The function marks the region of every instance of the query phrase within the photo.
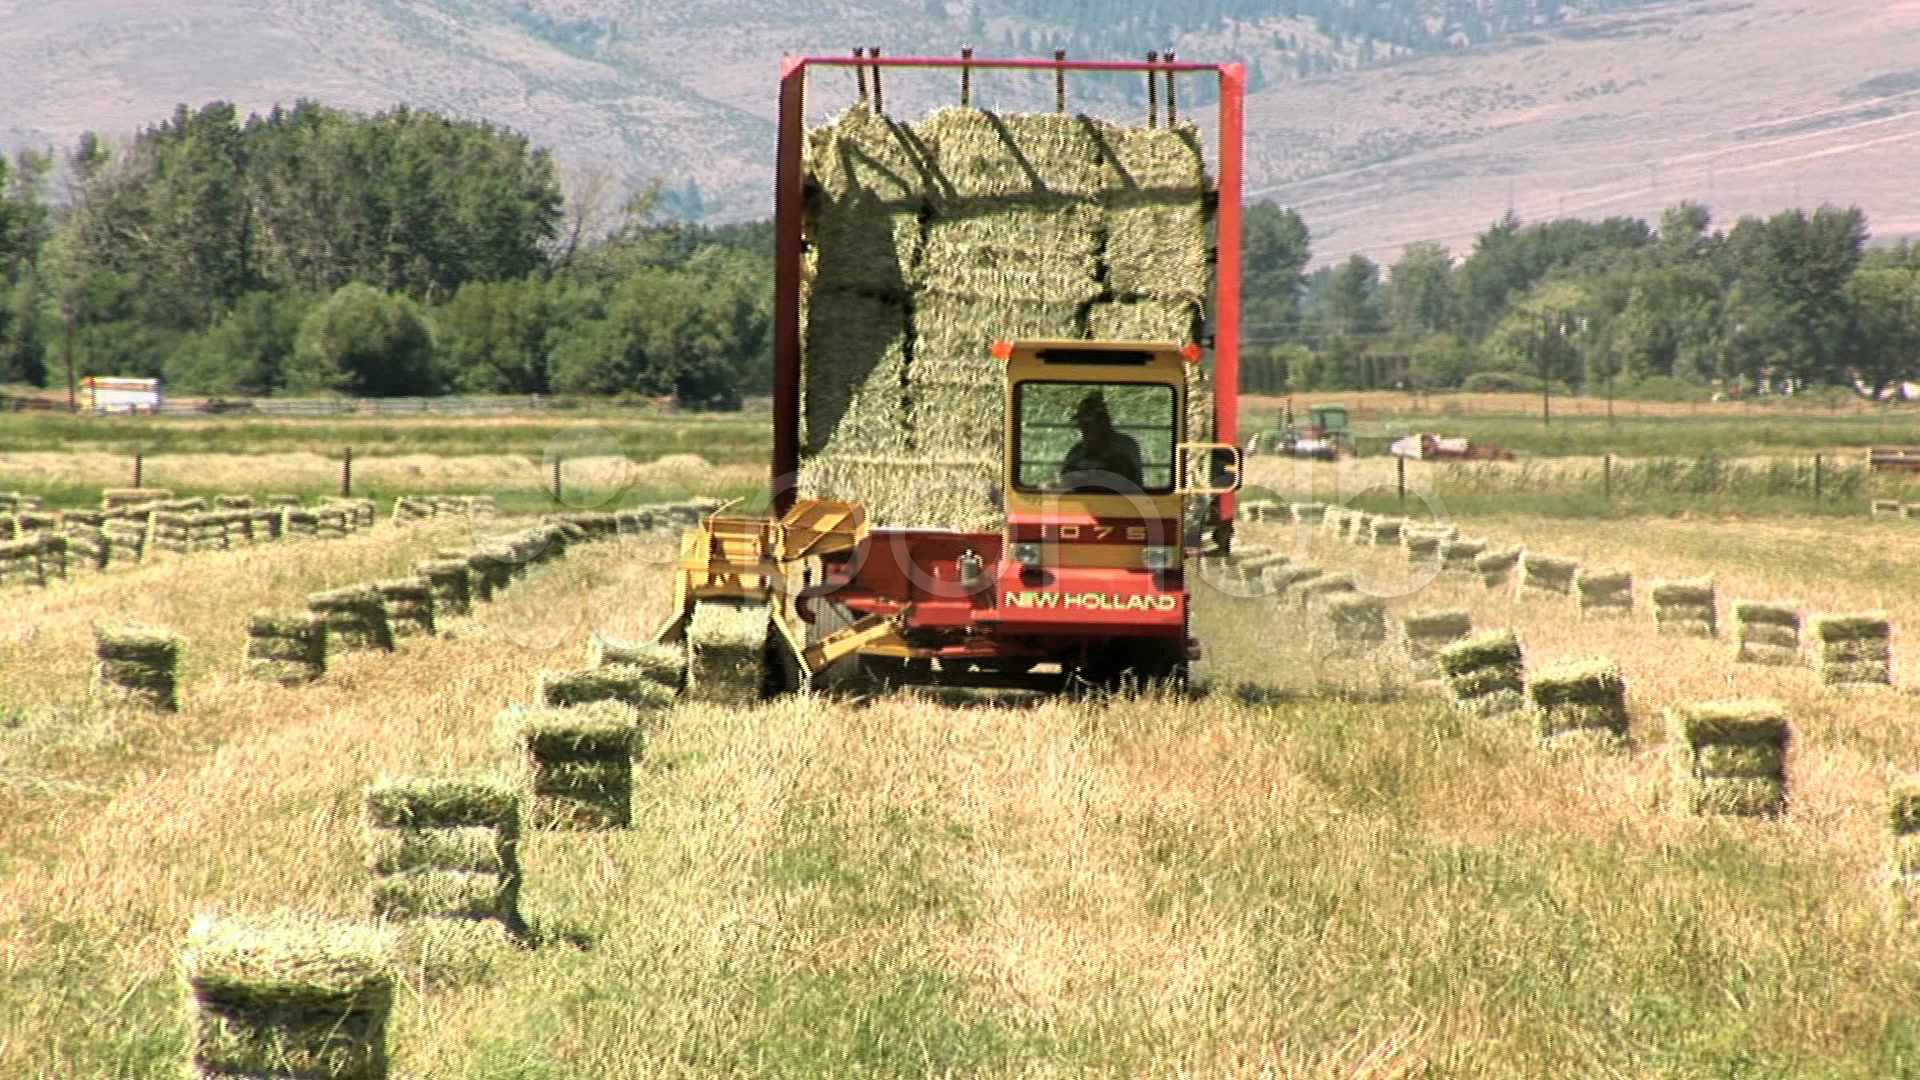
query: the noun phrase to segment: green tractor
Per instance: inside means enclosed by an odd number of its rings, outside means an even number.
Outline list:
[[[1307,407],[1304,423],[1296,425],[1289,416],[1282,427],[1259,432],[1248,442],[1247,451],[1251,454],[1276,454],[1301,458],[1332,460],[1344,454],[1350,456],[1354,453],[1350,414],[1347,406],[1339,404],[1318,404]]]

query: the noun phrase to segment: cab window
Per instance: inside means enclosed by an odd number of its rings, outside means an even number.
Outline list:
[[[1178,430],[1179,409],[1177,388],[1167,384],[1029,380],[1016,385],[1014,392],[1014,487],[1025,492],[1086,493],[1100,492],[1166,494],[1174,491],[1174,464]]]

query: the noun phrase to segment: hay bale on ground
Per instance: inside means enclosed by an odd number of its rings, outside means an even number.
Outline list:
[[[1484,587],[1491,590],[1501,588],[1514,578],[1516,569],[1520,566],[1524,554],[1522,549],[1515,547],[1493,551],[1483,552],[1474,560],[1474,569],[1480,576]]]
[[[1902,502],[1896,499],[1871,499],[1870,504],[1870,516],[1875,517],[1889,516],[1894,517],[1904,517],[1904,510]]]
[[[483,602],[491,601],[498,591],[510,584],[513,576],[512,549],[499,546],[489,546],[469,556],[467,562],[470,573],[471,600]]]
[[[650,642],[631,643],[616,641],[595,632],[589,636],[587,663],[590,668],[621,667],[637,669],[654,681],[669,688],[678,689],[685,684],[687,656],[684,649]]]
[[[1920,908],[1920,776],[1908,774],[1895,779],[1888,790],[1889,874],[1895,913],[1902,918],[1911,918]]]
[[[563,671],[544,670],[538,675],[537,698],[548,707],[574,707],[604,701],[612,701],[639,710],[650,712],[671,706],[676,698],[676,688],[655,677],[659,667],[608,665]]]
[[[290,537],[317,537],[319,533],[320,520],[316,512],[310,509],[301,507],[287,507],[282,514],[282,535]]]
[[[1307,579],[1297,579],[1289,585],[1289,591],[1297,606],[1304,609],[1330,594],[1348,594],[1357,593],[1357,582],[1350,572],[1320,574]]]
[[[509,779],[482,775],[384,778],[369,786],[364,795],[372,905],[376,915],[388,918],[436,918],[496,920],[515,934],[525,931],[517,904],[522,880],[516,853],[522,818],[521,794]]]
[[[69,526],[66,535],[69,555],[75,565],[99,571],[105,569],[109,564],[111,556],[111,546],[103,530],[99,527],[79,526]]]
[[[108,702],[130,704],[165,711],[176,711],[179,706],[177,692],[177,669],[181,646],[181,639],[165,629],[137,626],[96,627],[95,690]]]
[[[528,826],[538,829],[621,829],[631,824],[632,765],[642,746],[642,728],[633,710],[608,700],[570,708],[514,708],[500,717],[521,768],[523,782],[529,793]]]
[[[1786,760],[1791,728],[1779,703],[1762,700],[1730,700],[1676,705],[1667,710],[1670,748],[1680,803],[1689,813],[1752,816],[1776,816],[1784,810],[1786,797]]]
[[[1340,646],[1372,647],[1383,643],[1387,636],[1387,605],[1383,598],[1361,594],[1352,590],[1315,594],[1309,605],[1319,621],[1317,629],[1324,632],[1331,642]]]
[[[1768,602],[1735,599],[1731,606],[1734,617],[1734,651],[1735,661],[1789,667],[1798,661],[1800,645],[1802,614],[1798,601]]]
[[[1717,612],[1715,584],[1711,577],[1687,579],[1656,579],[1649,590],[1655,627],[1664,634],[1712,638],[1717,637]]]
[[[1327,505],[1307,502],[1299,502],[1288,505],[1293,520],[1296,524],[1307,525],[1315,525],[1320,523],[1324,518],[1328,509]]]
[[[1489,717],[1519,711],[1524,707],[1526,674],[1521,643],[1512,629],[1502,628],[1480,633],[1441,649],[1435,656],[1450,698],[1459,709],[1471,715]]]
[[[1410,564],[1438,569],[1441,565],[1443,545],[1451,538],[1451,531],[1427,527],[1410,527],[1402,530],[1402,548]]]
[[[1403,530],[1409,525],[1407,519],[1383,516],[1377,516],[1372,520],[1369,530],[1369,541],[1376,546],[1399,546],[1402,541]]]
[[[759,701],[762,691],[763,669],[770,615],[764,606],[751,604],[738,606],[714,602],[697,602],[686,632],[688,649],[687,694],[694,699],[720,704],[745,705]]]
[[[1630,616],[1633,608],[1633,575],[1629,570],[1598,571],[1582,568],[1575,576],[1575,601],[1578,612],[1585,618],[1622,618]]]
[[[1818,680],[1825,686],[1882,685],[1891,684],[1891,624],[1883,611],[1848,614],[1818,614],[1809,619],[1807,628],[1814,652],[1813,659]]]
[[[414,576],[377,582],[372,586],[380,595],[393,636],[399,638],[419,635],[430,636],[436,633],[436,612],[430,582],[424,577]]]
[[[1442,542],[1440,550],[1441,568],[1444,572],[1463,574],[1478,574],[1477,561],[1489,545],[1485,539],[1456,537]]]
[[[1263,587],[1278,599],[1287,599],[1288,592],[1296,586],[1302,586],[1321,577],[1326,573],[1322,568],[1309,564],[1278,563],[1268,567],[1263,571],[1262,580]]]
[[[325,675],[327,650],[327,625],[322,618],[311,612],[282,612],[256,611],[248,617],[248,636],[243,657],[246,673],[252,677],[292,685],[315,681]]]
[[[191,1027],[188,1072],[203,1080],[228,1077],[283,1078],[287,1080],[383,1080],[388,1074],[387,1031],[396,980],[391,964],[395,944],[387,930],[282,916],[256,923],[201,917],[190,927],[179,966],[187,991]]]
[[[452,616],[464,616],[471,613],[471,573],[464,556],[453,558],[436,558],[417,563],[415,569],[416,575],[426,580],[429,586],[434,613]]]
[[[330,646],[335,651],[362,650],[393,650],[394,640],[386,609],[379,591],[371,585],[358,585],[308,595],[308,609],[325,623]]]
[[[1359,546],[1369,545],[1373,543],[1373,526],[1378,516],[1370,513],[1360,512],[1350,521],[1347,529],[1346,538],[1350,543]]]
[[[1580,570],[1580,565],[1577,560],[1555,557],[1533,552],[1525,552],[1520,563],[1520,571],[1516,584],[1516,596],[1535,594],[1570,596],[1574,590],[1574,581]]]
[[[1570,735],[1624,741],[1628,733],[1629,719],[1626,707],[1624,679],[1617,664],[1604,658],[1562,663],[1530,675],[1526,692],[1540,740],[1549,743]]]
[[[254,498],[248,494],[223,494],[215,496],[214,503],[215,507],[221,509],[251,509],[254,505]]]
[[[1409,658],[1417,668],[1432,674],[1439,674],[1436,659],[1441,650],[1469,637],[1473,630],[1472,614],[1464,608],[1425,609],[1408,613],[1401,620],[1403,638]]]

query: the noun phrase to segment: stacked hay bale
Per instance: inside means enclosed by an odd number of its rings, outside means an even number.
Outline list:
[[[1282,601],[1291,598],[1291,590],[1321,578],[1326,572],[1322,568],[1309,564],[1280,563],[1269,567],[1263,572],[1262,588]]]
[[[1524,554],[1520,563],[1520,572],[1516,586],[1516,595],[1538,594],[1568,596],[1573,593],[1574,581],[1580,570],[1580,565],[1576,560],[1554,557],[1529,551]]]
[[[1401,622],[1403,639],[1408,657],[1416,672],[1425,677],[1438,676],[1437,656],[1444,648],[1470,637],[1474,628],[1471,613],[1462,607],[1411,612],[1403,616]]]
[[[102,527],[97,524],[76,524],[68,524],[65,534],[69,554],[76,565],[97,571],[105,569],[109,564],[111,556],[111,546]]]
[[[1670,747],[1680,805],[1690,813],[1772,817],[1784,810],[1786,795],[1786,758],[1791,729],[1779,703],[1761,700],[1731,700],[1677,705],[1667,710]]]
[[[1485,539],[1456,537],[1443,541],[1440,550],[1441,568],[1443,572],[1470,575],[1478,573],[1477,560],[1486,550],[1488,543]]]
[[[43,586],[46,582],[39,558],[39,542],[34,540],[0,542],[0,586],[20,585]]]
[[[1734,651],[1735,661],[1778,666],[1790,666],[1796,663],[1799,655],[1802,615],[1798,601],[1766,602],[1747,600],[1734,600],[1731,606],[1734,617]]]
[[[270,508],[280,508],[295,507],[300,505],[300,498],[296,495],[285,493],[267,495],[264,500],[265,505]]]
[[[315,509],[314,514],[316,521],[315,535],[322,539],[341,539],[349,534],[349,516],[347,510],[336,505],[323,505]]]
[[[167,511],[152,513],[150,520],[151,524],[148,545],[152,549],[178,555],[189,553],[194,538],[193,525],[189,514],[185,512]]]
[[[65,580],[69,577],[70,545],[68,537],[63,534],[46,534],[37,538],[37,551],[35,555],[43,584],[53,579]]]
[[[299,1080],[382,1080],[388,1075],[387,1030],[397,980],[390,963],[395,946],[389,931],[348,925],[316,923],[282,916],[260,924],[200,918],[191,926],[179,966],[188,991],[192,1028],[189,1046],[189,1074],[202,1080],[241,1077]]]
[[[1717,634],[1717,599],[1714,581],[1710,576],[1690,579],[1656,579],[1651,585],[1650,596],[1654,621],[1659,633],[1713,639]]]
[[[288,685],[295,685],[319,680],[325,673],[328,641],[326,622],[311,612],[280,612],[256,611],[248,617],[248,637],[243,656],[246,673],[252,677]]]
[[[428,583],[431,593],[432,606],[435,613],[450,616],[464,616],[471,613],[471,573],[464,555],[453,558],[437,558],[416,563],[415,574]]]
[[[184,552],[194,554],[226,550],[226,529],[224,515],[217,512],[204,511],[184,515]]]
[[[128,489],[107,489],[102,491],[100,509],[110,511],[173,499],[174,494],[170,489],[147,488],[132,488]]]
[[[1575,604],[1580,615],[1587,618],[1625,618],[1631,615],[1633,608],[1633,577],[1631,571],[1622,569],[1603,571],[1582,568],[1575,576]]]
[[[1503,628],[1480,633],[1441,649],[1436,657],[1450,698],[1459,709],[1471,715],[1489,717],[1519,711],[1524,707],[1526,674],[1521,644],[1512,629]]]
[[[14,491],[10,492],[0,492],[0,513],[15,513],[21,511],[39,510],[43,505],[41,497]]]
[[[1523,552],[1520,548],[1515,547],[1492,551],[1485,551],[1474,559],[1474,570],[1480,577],[1485,588],[1492,590],[1504,587],[1513,577],[1523,558]]]
[[[634,758],[641,751],[642,730],[635,710],[610,700],[562,708],[511,708],[499,720],[516,755],[522,787],[528,792],[528,826],[537,829],[622,829],[630,824]]]
[[[1311,526],[1319,524],[1324,518],[1328,509],[1327,505],[1308,502],[1291,503],[1289,508],[1293,522],[1299,525]]]
[[[1830,687],[1884,685],[1892,683],[1890,642],[1892,625],[1882,611],[1850,614],[1818,614],[1808,621],[1808,632],[1813,648],[1813,659],[1818,681]]]
[[[688,653],[686,692],[696,700],[729,705],[746,705],[757,701],[761,697],[763,664],[770,618],[765,608],[757,605],[735,606],[716,602],[698,602],[686,630]]]
[[[336,497],[329,497],[323,500],[323,505],[339,510],[345,515],[345,526],[348,531],[358,531],[372,527],[377,522],[378,508],[374,500],[362,498]]]
[[[511,582],[513,574],[512,551],[507,548],[496,545],[477,550],[467,558],[467,565],[470,572],[469,584],[473,600],[483,602],[491,601],[499,590],[503,589]]]
[[[1325,509],[1319,526],[1325,535],[1334,539],[1341,539],[1345,537],[1352,512],[1347,508],[1335,505],[1329,505]]]
[[[1004,443],[998,423],[1001,374],[988,349],[995,340],[1021,338],[1197,340],[1200,309],[1210,278],[1211,225],[1203,158],[1190,129],[1119,131],[1088,118],[1055,114],[998,115],[971,108],[941,109],[909,129],[860,106],[809,134],[805,162],[815,195],[805,227],[815,248],[805,306],[801,495],[863,498],[879,524],[990,528],[1002,517],[989,492],[1000,476]],[[1204,387],[1195,386],[1191,438],[1206,438],[1212,427]]]
[[[617,642],[594,632],[589,638],[587,661],[588,667],[622,667],[638,670],[651,680],[672,689],[679,689],[685,683],[687,655],[684,649],[649,642],[636,644]]]
[[[1252,499],[1240,503],[1239,512],[1246,520],[1256,522],[1265,522],[1275,517],[1280,505],[1272,500]]]
[[[518,904],[523,875],[516,855],[522,817],[520,793],[510,779],[492,776],[434,776],[381,779],[366,789],[364,799],[373,912],[379,917],[496,920],[515,935],[525,932]]]
[[[1871,499],[1870,504],[1870,517],[1904,517],[1904,510],[1902,502],[1896,499]]]
[[[429,500],[404,495],[396,497],[390,517],[391,522],[396,525],[406,525],[418,520],[435,516],[438,512],[437,504]]]
[[[283,509],[281,535],[290,538],[310,538],[318,536],[320,523],[317,513],[313,509],[297,506],[290,506]]]
[[[1351,590],[1318,593],[1310,602],[1310,608],[1316,617],[1316,632],[1321,633],[1332,643],[1339,646],[1371,647],[1383,643],[1387,636],[1387,605],[1383,598],[1367,595]]]
[[[1629,725],[1624,678],[1617,664],[1609,659],[1588,659],[1557,664],[1529,676],[1527,694],[1539,739],[1550,744],[1566,741],[1616,743],[1626,740]]]
[[[570,670],[542,670],[538,680],[538,699],[547,707],[564,708],[603,702],[611,702],[641,710],[656,710],[672,705],[679,680],[670,683],[659,678],[668,665],[658,663],[647,665],[603,665]],[[756,657],[755,670],[757,680],[758,662]]]
[[[215,496],[214,505],[218,509],[230,510],[251,509],[255,505],[253,497],[248,494],[224,494]]]
[[[125,704],[165,711],[177,711],[179,704],[177,690],[177,671],[181,645],[180,639],[165,629],[139,626],[96,627],[94,692],[107,704]]]
[[[1403,532],[1408,523],[1406,519],[1378,516],[1372,520],[1369,530],[1369,541],[1376,546],[1400,546]]]
[[[395,645],[385,606],[380,591],[366,584],[311,594],[307,597],[309,610],[325,624],[328,641],[333,651],[364,650],[391,651]]]
[[[1889,862],[1891,898],[1895,914],[1902,918],[1912,918],[1920,909],[1920,777],[1909,774],[1898,778],[1891,784],[1888,792]]]
[[[371,588],[377,591],[386,610],[388,623],[395,638],[418,636],[432,636],[436,631],[434,599],[430,583],[425,577],[414,576],[375,582]]]
[[[1358,546],[1373,544],[1373,526],[1379,515],[1361,512],[1354,515],[1348,526],[1346,538],[1351,544]]]
[[[150,520],[148,515],[109,517],[101,525],[102,538],[107,548],[106,562],[110,564],[119,563],[138,563],[144,559],[150,534]]]
[[[249,516],[249,534],[255,543],[275,542],[281,538],[284,525],[284,510],[277,508],[266,508],[246,511]]]

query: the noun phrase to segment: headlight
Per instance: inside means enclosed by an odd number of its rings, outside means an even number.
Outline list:
[[[1011,559],[1023,567],[1036,567],[1040,565],[1042,557],[1042,549],[1040,543],[1028,542],[1013,543],[1010,548]]]
[[[1180,548],[1173,546],[1148,546],[1141,549],[1141,563],[1146,569],[1158,571],[1170,570],[1179,564]]]

